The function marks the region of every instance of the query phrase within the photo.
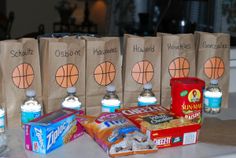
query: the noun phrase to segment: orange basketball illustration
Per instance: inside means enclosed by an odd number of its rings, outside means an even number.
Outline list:
[[[116,71],[115,66],[110,62],[106,61],[102,63],[97,66],[94,71],[94,77],[96,82],[100,85],[104,86],[108,85],[115,79]]]
[[[178,57],[174,59],[170,62],[168,70],[171,77],[176,77],[174,78],[183,77],[187,77],[189,75],[190,67],[189,61],[186,58],[182,57]]]
[[[132,77],[137,83],[141,84],[145,84],[151,81],[153,77],[154,73],[154,69],[152,64],[150,64],[152,63],[146,60],[142,60],[144,61],[140,61],[136,63],[133,67],[132,71],[131,72]]]
[[[76,65],[72,64],[66,64],[58,68],[58,70],[56,72],[55,78],[58,85],[64,88],[67,88],[75,85],[78,80],[79,76],[79,70]]]
[[[34,78],[34,73],[33,69],[31,65],[27,63],[23,63],[19,65],[13,70],[12,75],[13,82],[15,86],[21,89],[25,89],[31,86],[32,83]]]
[[[204,72],[206,76],[210,79],[217,79],[221,77],[224,73],[225,67],[223,60],[219,57],[213,57],[211,58],[210,58],[205,62],[204,67]]]

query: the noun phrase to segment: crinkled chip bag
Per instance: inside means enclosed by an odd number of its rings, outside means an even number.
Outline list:
[[[80,122],[84,127],[87,132],[103,149],[106,152],[112,157],[123,156],[134,154],[145,154],[154,152],[158,151],[155,145],[152,141],[147,138],[147,136],[140,132],[138,128],[120,113],[103,113],[97,117],[84,116],[78,115]]]

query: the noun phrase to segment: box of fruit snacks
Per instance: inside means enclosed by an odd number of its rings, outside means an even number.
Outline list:
[[[83,134],[84,133],[84,129],[83,128],[76,119],[76,114],[84,114],[84,112],[82,111],[78,111],[64,108],[47,114],[28,123],[24,126],[25,130],[25,149],[39,153],[46,154],[67,143],[77,138]]]
[[[200,125],[190,120],[186,119],[183,117],[177,117],[167,109],[159,105],[152,105],[154,106],[137,107],[133,107],[119,110],[123,115],[133,122],[136,126],[140,128],[142,132],[146,133],[146,134],[155,144],[159,148],[163,148],[176,146],[192,144],[197,143],[200,127]]]

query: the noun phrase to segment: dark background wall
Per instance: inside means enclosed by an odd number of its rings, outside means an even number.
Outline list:
[[[0,0],[0,12],[4,14],[6,13],[6,0]]]
[[[55,8],[55,6],[62,0],[0,0],[0,12],[4,13],[8,16],[9,12],[13,11],[15,14],[15,16],[11,32],[12,38],[20,37],[26,34],[33,32],[37,32],[40,24],[44,24],[45,28],[45,33],[49,33],[53,32],[53,23],[60,21],[59,15]],[[227,32],[228,26],[227,22],[228,20],[226,16],[222,16],[222,3],[226,2],[222,0],[173,0],[166,14],[161,22],[160,27],[161,31],[166,32],[167,29],[173,29],[173,25],[170,25],[171,22],[180,20],[184,17],[191,21],[196,23],[198,30],[207,31],[223,32]],[[98,33],[107,35],[109,33],[113,35],[118,35],[112,32],[122,20],[127,19],[128,14],[116,19],[120,20],[113,23],[113,25],[109,24],[115,19],[115,16],[110,16],[109,5],[118,0],[89,0],[90,12],[90,19],[98,25]],[[164,14],[163,13],[169,0],[127,0],[125,1],[118,1],[123,3],[127,1],[131,1],[135,4],[134,22],[137,22],[138,16],[138,12],[148,11],[151,16],[153,12],[153,7],[156,3],[160,10],[160,14]],[[73,3],[78,3],[77,8],[73,14],[76,20],[76,24],[80,24],[83,20],[84,12],[84,1],[80,0],[66,0]],[[131,24],[131,27],[137,26],[135,25]],[[233,6],[235,8],[231,3],[229,6]],[[149,4],[147,7],[147,2]],[[236,0],[229,0],[234,1]]]

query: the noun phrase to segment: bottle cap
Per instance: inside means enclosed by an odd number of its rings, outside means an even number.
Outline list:
[[[76,93],[76,88],[74,87],[68,87],[67,89],[67,93],[72,94]]]
[[[148,83],[144,84],[144,89],[148,89],[148,90],[152,89],[152,84],[151,83]]]
[[[218,80],[211,80],[210,83],[213,84],[218,84]]]
[[[27,89],[26,92],[26,96],[29,97],[35,97],[36,95],[36,94],[35,90],[31,89]]]
[[[112,92],[116,91],[116,89],[114,85],[108,85],[106,88],[106,90]]]

